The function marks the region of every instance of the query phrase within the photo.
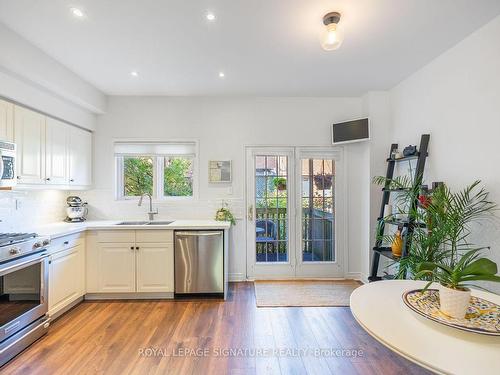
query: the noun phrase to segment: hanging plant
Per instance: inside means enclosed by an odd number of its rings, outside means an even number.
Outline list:
[[[217,221],[227,221],[231,223],[232,225],[236,225],[236,220],[234,216],[231,211],[230,211],[226,202],[222,202],[222,207],[216,212],[215,219]]]
[[[326,175],[316,175],[312,178],[314,178],[314,182],[318,190],[327,190],[331,188],[332,186],[333,178],[334,177],[330,174]]]
[[[283,177],[276,177],[273,179],[273,183],[275,187],[278,191],[282,191],[287,189],[287,183],[285,178]]]

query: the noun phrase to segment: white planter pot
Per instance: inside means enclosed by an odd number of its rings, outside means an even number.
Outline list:
[[[439,288],[440,310],[445,314],[449,316],[454,318],[463,319],[465,315],[470,302],[471,291],[469,289],[465,290],[459,290],[453,289],[440,285]]]

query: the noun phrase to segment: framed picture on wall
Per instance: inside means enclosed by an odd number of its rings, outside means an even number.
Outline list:
[[[209,163],[209,183],[228,183],[232,181],[232,165],[231,160],[221,161],[212,161],[212,159]]]

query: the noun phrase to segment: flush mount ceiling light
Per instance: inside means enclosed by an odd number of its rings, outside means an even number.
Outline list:
[[[224,78],[225,77],[225,73],[223,72],[219,72],[219,78]]]
[[[214,13],[210,12],[206,14],[206,19],[209,21],[215,21],[216,17]]]
[[[130,74],[132,77],[138,77],[138,75],[139,75],[137,71],[131,71]]]
[[[338,24],[341,18],[341,14],[337,12],[330,12],[323,17],[323,21],[325,28],[322,34],[321,39],[321,43],[323,50],[330,51],[338,49],[342,43],[344,38],[344,34],[342,28]]]
[[[85,18],[85,14],[82,9],[73,7],[69,9],[70,10],[73,16],[76,18],[82,19]]]

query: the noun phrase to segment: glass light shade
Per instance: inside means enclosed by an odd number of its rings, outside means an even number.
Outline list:
[[[333,23],[326,25],[321,37],[321,44],[323,49],[327,51],[335,50],[339,48],[343,42],[344,36],[343,30],[338,24]]]

